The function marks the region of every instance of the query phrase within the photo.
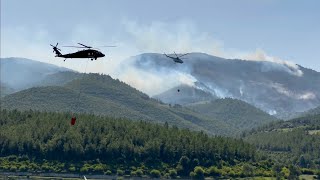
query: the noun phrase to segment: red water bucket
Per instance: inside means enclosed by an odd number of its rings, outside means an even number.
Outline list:
[[[72,117],[71,120],[71,125],[74,125],[76,121],[76,117]]]

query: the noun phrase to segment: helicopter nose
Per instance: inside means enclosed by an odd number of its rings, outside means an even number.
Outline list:
[[[105,57],[105,54],[101,53],[101,56],[104,57]]]

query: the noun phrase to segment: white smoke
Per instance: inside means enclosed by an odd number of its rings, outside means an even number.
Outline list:
[[[180,53],[189,52],[202,52],[226,58],[233,58],[235,53],[226,49],[221,41],[214,38],[212,34],[199,31],[193,23],[189,22],[178,22],[173,24],[160,22],[154,22],[150,24],[140,24],[134,21],[123,20],[122,22],[127,33],[126,45],[135,46],[135,50],[139,53],[150,52],[162,53],[167,52],[171,53],[175,51]],[[161,71],[150,71],[131,67],[123,68],[115,68],[122,70],[120,74],[114,74],[111,72],[114,76],[150,95],[157,94],[180,84],[177,83],[187,84],[191,84],[196,81],[188,72],[174,71],[168,68],[164,69]],[[293,63],[268,55],[262,50],[258,49],[253,53],[238,53],[237,58],[259,61],[265,61],[271,63],[264,63],[262,67],[265,71],[277,70],[284,71],[297,76],[302,76],[303,73],[298,66]],[[228,91],[212,85],[209,91],[219,97],[228,97],[232,95]],[[185,82],[181,79],[187,79],[192,82]]]
[[[210,83],[212,84],[206,84],[209,89],[210,89],[211,93],[220,98],[232,97],[231,98],[234,96],[226,89],[224,89],[219,87],[214,84]]]
[[[147,93],[150,96],[156,95],[165,91],[171,88],[182,84],[186,84],[192,86],[194,85],[195,79],[193,76],[179,72],[161,73],[155,74],[151,72],[143,71],[139,69],[132,67],[127,67],[129,68],[125,70],[125,73],[122,73],[118,75],[119,79],[138,89],[143,92]]]
[[[222,42],[214,38],[212,34],[205,32],[201,32],[193,22],[187,21],[180,21],[173,23],[166,23],[157,21],[150,24],[140,24],[134,21],[127,20],[123,20],[122,23],[127,34],[127,38],[130,39],[128,43],[134,46],[140,53],[149,52],[163,53],[164,52],[171,53],[175,52],[179,53],[190,52],[202,52],[219,56],[224,56]]]
[[[243,87],[241,85],[239,88],[239,92],[242,97],[243,95]]]
[[[135,68],[132,64],[126,64],[127,57],[147,52],[167,53],[202,52],[209,54],[226,58],[235,58],[273,62],[266,65],[265,68],[270,67],[274,69],[270,64],[282,65],[284,71],[301,77],[303,73],[297,65],[266,54],[263,50],[257,50],[252,53],[236,53],[225,48],[222,41],[216,39],[213,34],[199,30],[196,24],[186,21],[179,21],[171,23],[157,22],[153,22],[149,24],[142,24],[135,21],[127,20],[121,21],[122,27],[122,32],[117,35],[112,36],[104,33],[105,29],[101,27],[85,24],[77,25],[66,34],[67,39],[55,39],[58,37],[51,34],[45,29],[40,28],[36,31],[26,28],[21,28],[17,30],[0,27],[2,31],[1,38],[1,56],[16,56],[39,60],[44,62],[62,66],[82,72],[97,72],[111,75],[113,78],[117,78],[150,95],[156,94],[178,85],[181,83],[190,85],[197,80],[187,72],[167,68],[162,71],[153,72]],[[60,41],[64,45],[73,45],[78,42],[93,46],[98,45],[118,45],[114,48],[102,49],[106,56],[102,59],[95,61],[72,59],[65,62],[61,59],[55,57],[49,44],[53,44]],[[228,92],[217,87],[212,87],[214,93],[222,97],[228,96]],[[75,49],[69,49],[63,48],[63,53],[71,52]],[[305,98],[312,98],[312,95],[306,95]]]
[[[298,97],[298,98],[304,100],[315,99],[316,97],[317,96],[313,93],[311,92],[307,92],[303,94],[300,94]]]
[[[169,68],[160,68],[156,70],[153,69],[152,65],[148,64],[148,62],[152,62],[152,60],[148,60],[144,66],[148,69],[138,68],[133,64],[140,59],[136,56],[128,59],[122,62],[119,68],[115,69],[113,75],[117,77],[121,80],[138,89],[146,93],[150,96],[156,95],[178,85],[185,84],[190,86],[194,86],[194,84],[197,80],[193,76],[188,73]]]
[[[275,110],[270,110],[269,109],[268,114],[272,115],[276,115],[277,113],[277,111]]]
[[[272,62],[267,64],[265,62],[264,66],[264,70],[283,70],[289,73],[300,77],[301,75],[302,77],[303,73],[297,65],[292,62],[278,58],[273,56],[267,55],[267,53],[261,49],[257,49],[253,52],[249,53],[247,53],[240,55],[241,58],[246,60],[257,61],[263,61]]]
[[[284,85],[279,83],[272,83],[270,86],[276,90],[277,92],[286,96],[289,97],[299,100],[308,100],[315,99],[316,97],[316,95],[312,92],[308,92],[296,93],[284,87]]]

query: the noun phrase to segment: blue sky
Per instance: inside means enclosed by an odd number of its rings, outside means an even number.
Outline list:
[[[199,51],[228,58],[251,58],[260,57],[261,52],[268,60],[273,59],[290,61],[315,70],[320,71],[320,0],[233,0],[163,0],[159,1],[151,0],[66,0],[47,1],[43,0],[1,0],[1,57],[16,56],[30,58],[78,69],[81,67],[71,62],[63,63],[55,59],[48,44],[58,42],[65,45],[74,44],[80,42],[91,45],[117,45],[117,48],[107,50],[108,57],[113,60],[104,64],[94,64],[90,71],[96,70],[104,72],[108,70],[107,66],[111,67],[116,66],[117,62],[130,56],[145,52],[182,51]],[[63,49],[63,51],[72,51],[72,49]]]

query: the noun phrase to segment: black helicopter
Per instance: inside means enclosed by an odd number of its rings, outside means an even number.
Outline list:
[[[176,56],[177,57],[173,57],[168,55],[164,53],[165,56],[172,59],[175,63],[183,63],[182,59],[181,58],[181,57],[186,55],[189,53],[183,54],[179,56],[174,52],[174,53]]]
[[[92,60],[97,60],[97,58],[100,58],[105,56],[106,55],[96,49],[92,49],[92,47],[79,43],[78,44],[82,46],[62,46],[65,47],[71,47],[82,48],[86,48],[86,49],[75,52],[76,53],[62,54],[60,51],[62,50],[57,47],[58,46],[58,42],[54,47],[52,44],[50,44],[53,48],[53,52],[56,53],[56,57],[57,57],[65,58],[64,61],[68,58],[89,58]],[[116,47],[114,46],[102,46],[105,47]]]

